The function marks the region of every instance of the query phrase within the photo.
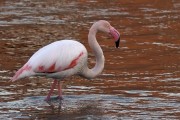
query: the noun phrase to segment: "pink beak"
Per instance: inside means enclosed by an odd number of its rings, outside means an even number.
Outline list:
[[[110,33],[114,39],[115,40],[116,48],[120,47],[119,46],[120,40],[120,34],[115,28],[111,27],[110,29]]]

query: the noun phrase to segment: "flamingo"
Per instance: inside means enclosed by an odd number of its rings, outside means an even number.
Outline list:
[[[56,41],[39,49],[38,51],[34,53],[27,63],[23,64],[25,65],[19,69],[11,79],[10,81],[13,82],[20,79],[27,77],[34,76],[44,76],[48,78],[53,78],[53,82],[51,86],[51,88],[46,98],[44,100],[48,102],[51,101],[51,97],[52,93],[56,86],[57,84],[58,90],[58,99],[62,101],[62,85],[61,81],[65,78],[74,75],[79,75],[88,79],[90,79],[94,78],[101,73],[104,67],[104,61],[105,61],[102,49],[101,48],[96,39],[96,33],[99,31],[109,34],[113,37],[117,49],[119,46],[120,38],[120,34],[115,28],[111,26],[109,22],[104,20],[99,20],[92,25],[89,31],[88,38],[88,43],[94,54],[96,59],[96,63],[94,67],[90,69],[88,66],[87,62],[88,58],[88,54],[86,49],[84,45],[77,41],[71,40],[64,40]]]

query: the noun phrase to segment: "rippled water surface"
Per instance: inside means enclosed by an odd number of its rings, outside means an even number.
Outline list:
[[[115,0],[111,1],[107,0],[78,0],[74,1],[68,0],[14,0],[0,0],[0,118],[5,120],[10,119],[24,120],[33,119],[45,119],[80,120],[84,119],[93,120],[147,119],[180,119],[180,0]],[[101,33],[96,36],[104,52],[106,60],[104,72],[93,80],[87,80],[77,76],[69,77],[63,83],[63,90],[64,98],[62,108],[60,111],[57,109],[51,109],[44,99],[48,92],[52,81],[51,79],[35,77],[26,78],[13,83],[8,82],[18,68],[19,68],[28,60],[31,55],[41,47],[57,40],[64,39],[74,39],[79,41],[85,45],[89,52],[89,62],[90,66],[94,65],[95,61],[87,42],[87,38],[88,30],[93,22],[102,19],[108,20],[121,34],[121,43],[119,49],[115,49],[114,44],[109,37]]]

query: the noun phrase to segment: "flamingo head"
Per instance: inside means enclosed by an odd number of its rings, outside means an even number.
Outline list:
[[[119,47],[120,39],[120,34],[115,28],[110,25],[110,23],[104,20],[101,20],[97,22],[99,23],[98,27],[99,25],[98,30],[109,34],[110,34],[110,37],[111,35],[113,39],[114,39],[116,47],[117,49]]]
[[[110,30],[110,34],[114,39],[116,47],[117,49],[119,47],[120,39],[120,33],[113,27],[111,27]]]

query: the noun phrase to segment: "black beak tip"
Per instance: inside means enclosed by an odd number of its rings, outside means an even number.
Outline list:
[[[117,49],[119,46],[120,40],[120,36],[116,42],[115,43]]]

